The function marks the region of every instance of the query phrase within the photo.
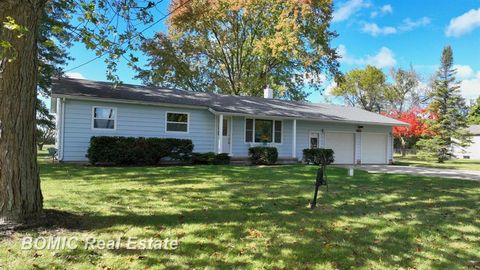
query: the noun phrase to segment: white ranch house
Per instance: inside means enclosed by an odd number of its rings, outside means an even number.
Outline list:
[[[460,147],[455,147],[454,150],[454,154],[457,158],[466,159],[480,160],[480,125],[473,125],[468,128],[468,132],[472,135],[471,138],[472,144],[464,148]]]
[[[110,83],[76,79],[62,78],[54,82],[52,89],[52,106],[57,115],[57,144],[59,160],[65,162],[87,162],[86,154],[91,136],[128,136],[139,137],[184,138],[193,140],[194,152],[206,152],[227,153],[233,158],[247,158],[249,147],[257,145],[268,145],[278,148],[279,158],[294,160],[302,160],[302,150],[306,148],[332,148],[335,153],[335,164],[387,164],[393,161],[393,149],[392,126],[408,125],[387,117],[357,108],[325,104],[286,101],[272,98],[272,90],[265,89],[265,98],[213,94],[124,84],[114,88]]]

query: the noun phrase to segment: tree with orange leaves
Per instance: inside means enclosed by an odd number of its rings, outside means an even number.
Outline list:
[[[401,112],[394,110],[391,111],[386,114],[388,116],[409,124],[409,126],[399,126],[393,127],[392,133],[394,138],[398,141],[402,155],[402,156],[406,156],[406,150],[409,145],[413,145],[422,137],[432,135],[428,128],[427,120],[432,120],[433,118],[432,114],[425,109],[419,107],[415,107],[405,112]]]
[[[237,95],[261,96],[265,87],[269,86],[275,90],[275,96],[295,100],[304,100],[307,95],[305,88],[321,90],[325,77],[335,78],[339,77],[337,53],[330,43],[337,34],[329,29],[332,13],[332,0],[173,0],[171,4],[172,15],[168,22],[168,33],[157,33],[155,37],[144,42],[143,49],[148,58],[148,67],[138,70],[138,76],[147,84],[165,87],[175,87],[195,91],[204,91]]]

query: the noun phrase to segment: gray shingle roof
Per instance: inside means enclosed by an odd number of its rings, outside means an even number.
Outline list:
[[[195,92],[173,89],[168,89],[125,84],[120,85],[113,89],[112,83],[66,78],[54,80],[52,88],[52,97],[58,97],[97,98],[113,100],[134,101],[154,103],[172,104],[205,107],[217,112],[247,115],[265,116],[340,122],[388,125],[393,126],[406,124],[397,120],[357,108],[326,104],[290,101],[255,97],[237,96]]]
[[[471,134],[476,135],[480,135],[480,125],[472,125],[470,126],[469,126],[468,130]]]

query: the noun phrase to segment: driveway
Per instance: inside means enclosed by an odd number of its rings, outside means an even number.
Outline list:
[[[418,167],[410,166],[386,165],[358,165],[354,168],[366,171],[370,173],[378,173],[401,174],[408,174],[426,176],[432,176],[442,178],[452,178],[470,180],[476,181],[480,181],[480,171],[458,170],[435,168]]]

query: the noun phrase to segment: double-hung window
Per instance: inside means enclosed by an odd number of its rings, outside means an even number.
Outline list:
[[[116,128],[116,108],[108,107],[93,107],[93,124],[92,122],[93,129],[102,129],[115,130]]]
[[[247,118],[245,124],[245,142],[266,143],[282,143],[282,121],[277,120],[259,119],[251,119]]]
[[[166,117],[166,131],[169,132],[182,132],[187,133],[188,131],[189,116],[188,113],[181,113],[167,112]]]

